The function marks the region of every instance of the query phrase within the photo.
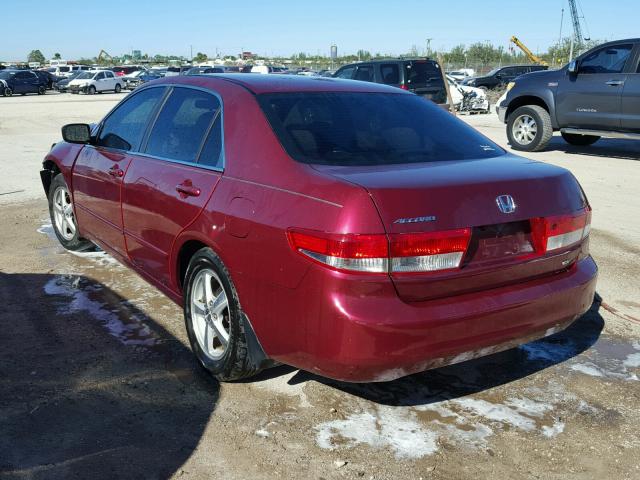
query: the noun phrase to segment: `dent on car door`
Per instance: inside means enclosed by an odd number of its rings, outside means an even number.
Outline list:
[[[627,77],[626,68],[631,57],[633,44],[608,45],[595,50],[578,59],[577,64],[578,70],[576,74],[567,73],[560,83],[556,96],[556,114],[560,127],[593,128],[603,130],[609,129],[616,130],[621,127],[622,99],[622,93]]]
[[[622,98],[622,106],[621,125],[623,130],[627,130],[635,132],[640,132],[640,44],[636,44],[635,49],[633,62],[631,63],[623,89]]]
[[[139,92],[127,98],[103,121],[94,144],[85,146],[75,162],[72,173],[72,181],[78,226],[83,234],[101,243],[107,248],[123,257],[127,255],[124,241],[121,206],[121,186],[123,178],[130,165],[132,153],[138,149],[148,125],[156,110],[165,91],[164,87],[156,87]]]
[[[196,219],[208,201],[221,175],[222,161],[222,112],[221,103],[215,95],[196,89],[184,87],[175,87],[165,102],[150,132],[142,153],[135,158],[125,177],[122,202],[124,229],[129,257],[133,263],[158,283],[175,290],[172,280],[174,271],[168,263],[176,237]]]

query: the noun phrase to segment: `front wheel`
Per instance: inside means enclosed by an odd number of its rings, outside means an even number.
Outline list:
[[[62,245],[65,249],[73,251],[82,251],[92,247],[92,243],[80,237],[76,220],[70,192],[62,174],[58,174],[54,178],[51,183],[49,191],[49,210],[51,219],[55,234]]]
[[[561,132],[562,138],[568,143],[572,145],[581,146],[587,146],[592,144],[599,140],[601,137],[597,136],[576,134]]]
[[[13,94],[13,90],[9,87],[5,87],[3,91],[3,95],[6,97],[11,97]]]
[[[553,134],[553,129],[549,113],[542,107],[535,105],[529,105],[520,107],[510,114],[507,123],[507,136],[512,148],[516,150],[525,151],[538,151],[544,149],[551,139]]]
[[[90,85],[87,89],[87,94],[92,95],[96,93],[96,87],[92,85]]]
[[[192,349],[202,366],[219,380],[224,381],[236,380],[254,375],[261,370],[253,360],[249,351],[247,337],[248,321],[240,306],[237,293],[226,268],[219,257],[210,248],[203,248],[192,257],[187,270],[184,283],[184,315],[188,335]]]
[[[122,88],[120,84],[116,84],[115,89],[115,93],[120,93]]]

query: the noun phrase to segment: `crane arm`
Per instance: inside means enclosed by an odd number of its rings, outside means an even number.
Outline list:
[[[528,57],[531,62],[547,66],[549,64],[537,56],[529,49],[516,37],[512,36],[510,40],[513,43],[522,50],[524,54]]]

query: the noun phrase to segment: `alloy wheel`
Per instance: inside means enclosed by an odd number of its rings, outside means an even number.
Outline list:
[[[528,145],[534,141],[538,131],[537,123],[533,117],[529,115],[523,114],[516,118],[512,127],[512,133],[517,142],[522,145]]]
[[[55,226],[57,230],[65,240],[70,241],[74,238],[77,229],[70,195],[66,188],[60,187],[54,192],[53,206]]]
[[[204,268],[195,277],[191,294],[191,319],[196,338],[201,349],[210,359],[219,360],[227,350],[230,335],[229,310],[228,297],[219,278],[212,269]]]

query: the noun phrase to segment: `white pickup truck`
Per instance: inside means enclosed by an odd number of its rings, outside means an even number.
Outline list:
[[[103,70],[101,71],[88,71],[81,74],[68,84],[68,90],[72,93],[77,93],[82,92],[88,94],[94,94],[97,92],[113,91],[118,94],[123,88],[123,82],[120,78],[115,76],[113,72],[108,70]]]

